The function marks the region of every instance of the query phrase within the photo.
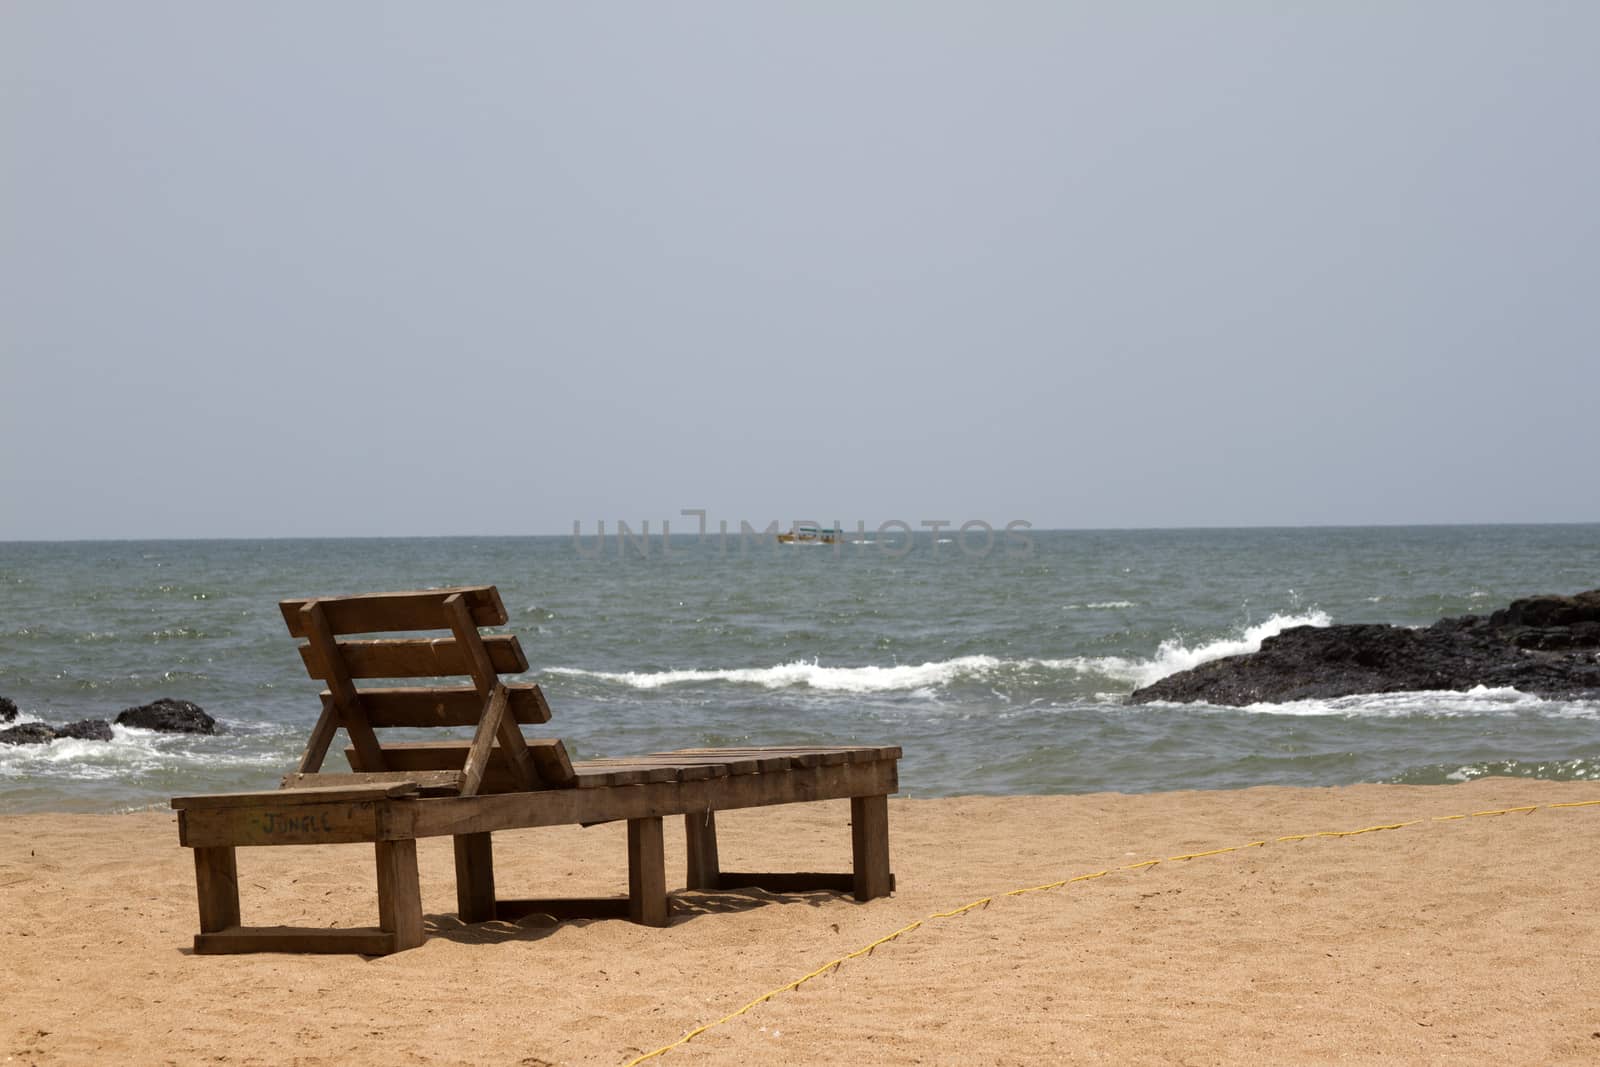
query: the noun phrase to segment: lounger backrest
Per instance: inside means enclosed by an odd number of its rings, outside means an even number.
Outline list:
[[[488,773],[497,788],[536,788],[572,785],[571,767],[558,741],[527,742],[517,724],[547,722],[551,712],[537,684],[500,682],[499,674],[524,672],[529,666],[515,635],[479,633],[479,627],[504,625],[509,617],[493,585],[417,591],[283,600],[279,605],[291,636],[305,639],[299,650],[310,678],[324,682],[323,712],[299,767],[304,775],[318,771],[338,728],[344,728],[352,744],[346,752],[355,771],[370,772],[456,769],[464,773],[462,793],[478,793]],[[382,744],[374,730],[386,728],[468,727],[479,727],[473,742]],[[440,678],[467,675],[467,684],[395,685],[398,679]],[[346,636],[414,632],[404,637],[350,637]],[[357,680],[383,679],[383,684],[357,687]]]

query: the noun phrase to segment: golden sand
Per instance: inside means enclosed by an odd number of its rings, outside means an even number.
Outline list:
[[[422,888],[430,938],[422,948],[385,958],[273,955],[197,957],[187,951],[196,924],[191,862],[169,814],[0,816],[0,1058],[30,1063],[623,1064],[912,922],[998,892],[1111,869],[1104,877],[1010,898],[923,925],[650,1061],[659,1064],[776,1062],[950,1064],[1095,1063],[1600,1063],[1600,805],[1556,809],[1547,805],[1600,799],[1600,784],[1495,779],[1464,785],[891,801],[891,845],[899,885],[894,897],[860,905],[834,894],[678,893],[668,930],[615,921],[460,925],[455,919],[450,841],[421,842]],[[375,922],[370,846],[240,850],[245,923],[360,926]],[[613,894],[626,888],[624,829],[616,825],[497,834],[497,881],[506,896]],[[724,866],[746,869],[849,869],[848,804],[834,803],[718,814]],[[1351,837],[1279,841],[1282,836],[1414,820],[1421,824]],[[1128,870],[1130,864],[1258,841],[1260,847]],[[1444,821],[1435,817],[1526,805],[1536,811]],[[682,874],[682,846],[669,834],[668,870]]]

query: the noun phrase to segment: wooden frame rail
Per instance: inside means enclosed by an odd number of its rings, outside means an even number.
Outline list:
[[[897,749],[849,750],[875,758],[695,780],[473,796],[426,797],[409,781],[177,799],[180,843],[194,850],[201,931],[195,938],[195,952],[355,952],[378,955],[419,946],[425,937],[416,854],[417,838],[454,837],[458,914],[463,922],[511,920],[539,912],[562,918],[625,916],[646,925],[667,926],[670,908],[664,858],[664,817],[684,816],[688,858],[685,883],[693,891],[755,887],[777,892],[826,890],[850,892],[862,902],[891,893],[894,883],[889,861],[887,798],[898,789]],[[357,842],[374,844],[379,916],[377,927],[348,930],[241,926],[236,862],[237,847]],[[491,836],[494,831],[622,820],[628,821],[628,895],[620,898],[499,899],[496,892]],[[847,798],[851,806],[852,871],[843,874],[804,872],[725,872],[720,868],[715,811]]]

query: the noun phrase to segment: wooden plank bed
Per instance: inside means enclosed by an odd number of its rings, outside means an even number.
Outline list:
[[[537,684],[501,682],[499,673],[525,671],[528,665],[516,636],[479,633],[479,627],[504,625],[508,619],[495,586],[475,587],[283,601],[280,606],[311,678],[326,682],[321,712],[298,766],[275,791],[175,797],[181,843],[194,852],[200,928],[193,945],[199,953],[278,951],[384,954],[419,946],[425,938],[416,859],[416,840],[445,835],[454,838],[458,913],[463,922],[511,920],[536,912],[564,918],[618,916],[661,927],[669,922],[663,819],[683,815],[688,857],[685,885],[694,890],[752,887],[778,891],[835,890],[865,901],[891,893],[886,798],[897,790],[898,746],[689,749],[626,758],[571,762],[560,740],[526,738],[520,727],[549,721],[551,710]],[[237,847],[372,842],[375,852],[379,923],[370,929],[336,929],[241,926],[236,861]],[[628,821],[629,894],[615,898],[509,899],[496,894],[491,834],[501,830],[614,821]],[[799,802],[849,799],[853,870],[847,873],[723,871],[717,849],[715,811]],[[476,726],[473,739],[382,742],[377,729]],[[356,687],[355,680],[431,678],[465,674],[468,685]],[[340,728],[349,736],[350,773],[323,773],[320,768]],[[449,636],[340,640],[343,635],[440,630]]]

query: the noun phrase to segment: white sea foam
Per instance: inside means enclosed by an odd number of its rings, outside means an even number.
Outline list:
[[[1081,604],[1075,603],[1063,605],[1063,610],[1105,610],[1130,608],[1136,606],[1136,602],[1122,600],[1108,601],[1090,602]]]
[[[1330,619],[1324,612],[1316,611],[1303,615],[1280,615],[1242,630],[1237,636],[1206,642],[1191,648],[1174,638],[1161,644],[1152,659],[1116,657],[1076,657],[1061,659],[1004,659],[987,655],[969,655],[941,661],[883,666],[825,666],[818,660],[797,660],[769,667],[672,669],[657,671],[610,672],[568,667],[545,668],[549,674],[592,678],[646,691],[674,685],[723,682],[779,689],[801,686],[820,691],[857,693],[930,691],[959,680],[983,681],[999,673],[1040,669],[1101,676],[1136,686],[1147,685],[1160,678],[1213,659],[1257,650],[1264,639],[1296,625],[1328,626]],[[1102,602],[1099,607],[1121,606],[1124,602]]]
[[[558,667],[548,669],[549,673],[595,678],[649,691],[670,685],[721,682],[755,685],[772,689],[804,686],[815,690],[858,693],[919,690],[945,685],[963,675],[980,675],[1003,665],[1004,661],[992,656],[976,655],[912,665],[837,667],[821,665],[819,661],[798,660],[770,667],[710,669],[684,669],[647,672],[607,672]]]
[[[57,779],[69,781],[114,781],[149,772],[167,771],[203,765],[209,771],[225,768],[273,768],[282,764],[282,752],[253,746],[244,751],[215,736],[160,732],[111,724],[112,741],[60,738],[41,744],[0,745],[0,779]],[[36,717],[22,713],[10,725],[42,721]]]
[[[1479,686],[1466,691],[1428,690],[1354,695],[1273,703],[1263,702],[1225,710],[1289,717],[1406,718],[1412,717],[1453,718],[1536,715],[1551,718],[1600,719],[1600,702],[1551,700],[1506,687],[1494,688]],[[1178,708],[1192,706],[1162,701],[1150,706]]]
[[[1297,626],[1328,626],[1332,620],[1326,613],[1316,610],[1305,614],[1293,615],[1275,615],[1261,623],[1247,627],[1234,636],[1217,639],[1190,647],[1177,637],[1161,643],[1153,657],[1144,659],[1111,656],[1103,657],[1081,657],[1056,661],[1044,661],[1044,665],[1071,668],[1143,687],[1167,676],[1212,660],[1258,651],[1265,639]]]

